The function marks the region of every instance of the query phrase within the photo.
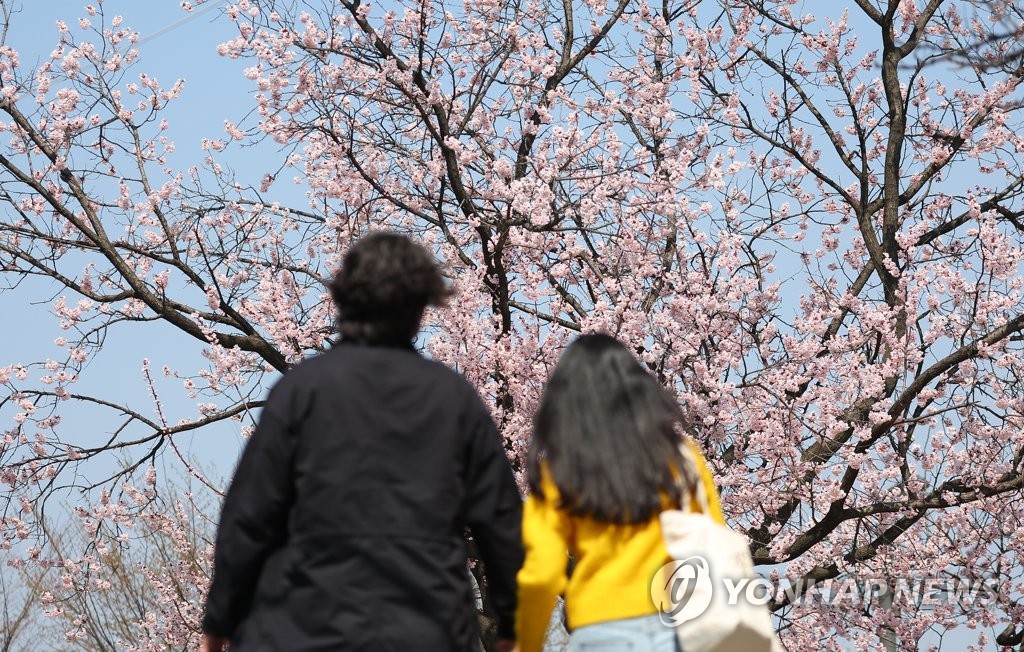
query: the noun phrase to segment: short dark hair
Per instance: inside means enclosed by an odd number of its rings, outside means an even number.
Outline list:
[[[439,268],[430,252],[402,234],[381,231],[367,234],[351,247],[331,285],[331,293],[339,312],[338,327],[343,340],[373,345],[398,345],[410,343],[418,331],[423,312],[430,305],[442,306],[450,293]]]
[[[662,510],[664,496],[677,505],[683,498],[679,480],[688,491],[696,484],[695,470],[682,454],[680,432],[687,428],[684,416],[674,397],[637,361],[623,344],[605,333],[582,335],[566,349],[550,377],[534,420],[534,432],[528,453],[527,474],[531,491],[543,497],[541,465],[545,466],[561,497],[560,507],[575,516],[591,517],[598,521],[622,524],[645,522]]]

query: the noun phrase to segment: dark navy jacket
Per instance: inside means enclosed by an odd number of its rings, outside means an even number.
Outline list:
[[[273,388],[225,498],[216,544],[214,571],[203,626],[206,633],[231,638],[233,651],[465,651],[477,649],[478,629],[474,596],[467,569],[465,529],[471,530],[486,571],[490,599],[503,637],[514,637],[515,577],[523,558],[520,534],[521,500],[498,433],[476,391],[459,373],[420,356],[414,349],[340,344],[329,352],[295,366]]]

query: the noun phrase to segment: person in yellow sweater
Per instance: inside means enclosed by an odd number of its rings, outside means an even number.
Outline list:
[[[698,447],[688,436],[680,447],[684,418],[675,400],[618,340],[606,334],[583,335],[567,348],[549,380],[536,415],[527,468],[531,493],[524,506],[522,535],[527,557],[518,575],[517,642],[519,652],[541,652],[552,613],[559,595],[564,596],[571,652],[587,650],[665,652],[678,651],[675,631],[661,623],[657,607],[650,598],[650,583],[659,569],[669,561],[658,517],[661,511],[684,504],[699,512],[692,489],[698,481],[705,486],[712,518],[725,524],[714,482]]]

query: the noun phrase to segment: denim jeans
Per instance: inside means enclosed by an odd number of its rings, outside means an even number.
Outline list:
[[[642,617],[607,621],[577,628],[571,633],[567,652],[681,652],[677,641],[675,629],[663,624],[657,614]]]

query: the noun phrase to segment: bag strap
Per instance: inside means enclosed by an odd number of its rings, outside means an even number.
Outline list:
[[[688,444],[685,439],[679,446],[684,465],[688,465],[694,472],[694,486],[690,492],[683,484],[686,474],[681,471],[679,477],[678,484],[682,500],[686,500],[687,497],[691,496],[696,498],[701,513],[706,515],[710,513],[710,508],[709,501],[702,477],[693,458],[693,455],[689,448]]]

